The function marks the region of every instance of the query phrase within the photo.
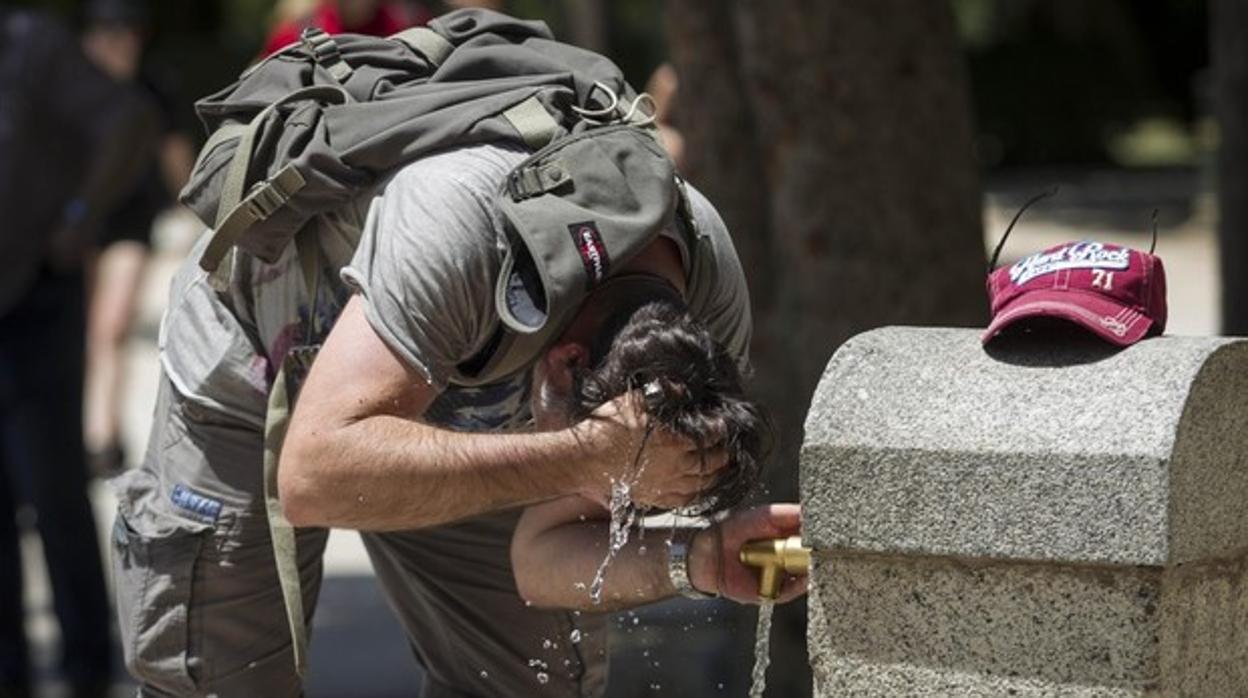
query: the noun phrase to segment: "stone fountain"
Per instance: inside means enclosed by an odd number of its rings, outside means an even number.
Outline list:
[[[818,696],[1248,696],[1248,341],[1223,338],[1154,337],[1122,351],[1082,337],[1055,341],[1023,336],[985,350],[976,330],[884,328],[852,338],[833,357],[812,400],[801,461],[805,543],[814,549],[808,641]]]

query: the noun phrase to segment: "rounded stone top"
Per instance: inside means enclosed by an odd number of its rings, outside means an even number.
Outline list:
[[[1159,337],[1121,350],[1081,334],[1053,342],[1024,336],[983,347],[976,329],[890,327],[861,334],[847,342],[831,359],[812,401],[801,458],[805,537],[815,547],[873,551],[1154,565],[1225,554],[1248,541],[1248,462],[1248,341],[1223,338]]]

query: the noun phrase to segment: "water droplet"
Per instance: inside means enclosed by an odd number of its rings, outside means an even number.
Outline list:
[[[485,670],[481,670],[479,673],[480,678],[483,679],[488,679],[489,677],[488,672]]]
[[[549,676],[544,672],[538,672],[536,675],[537,681],[541,684],[546,684],[549,680]]]
[[[573,644],[579,643],[582,639],[583,636],[581,630],[575,629],[570,632],[569,639]]]
[[[647,551],[647,547],[645,545],[641,545],[638,549],[638,554],[641,555],[645,555]]]
[[[542,645],[544,649],[551,649],[553,645],[552,641],[548,639],[543,639]]]
[[[636,626],[639,622],[639,618],[635,616],[632,619],[632,624]]]

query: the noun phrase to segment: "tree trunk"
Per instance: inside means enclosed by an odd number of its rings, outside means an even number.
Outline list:
[[[1248,336],[1248,32],[1248,5],[1238,0],[1214,0],[1210,7],[1212,63],[1215,75],[1214,98],[1220,137],[1217,166],[1219,220],[1218,224],[1222,285],[1222,332],[1229,335]]]
[[[607,10],[604,0],[565,0],[564,6],[569,22],[572,42],[581,47],[602,53],[608,52],[607,27]]]
[[[669,50],[680,80],[675,119],[685,138],[688,178],[717,205],[734,237],[750,281],[755,323],[755,387],[778,424],[779,442],[768,479],[769,500],[796,498],[796,458],[809,399],[831,354],[846,339],[869,328],[893,324],[982,325],[986,319],[980,193],[974,157],[965,70],[947,3],[903,0],[752,1],[673,0],[667,4]],[[809,671],[804,650],[804,608],[797,606],[788,614],[778,614],[770,684],[778,695],[809,695]]]

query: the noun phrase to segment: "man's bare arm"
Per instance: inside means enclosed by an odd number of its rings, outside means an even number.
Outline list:
[[[576,496],[530,505],[521,518],[513,538],[511,556],[519,594],[529,602],[540,607],[604,611],[619,610],[657,601],[676,594],[668,575],[667,530],[648,530],[643,537],[637,531],[607,566],[600,604],[593,603],[589,588],[607,552],[609,523],[606,512],[600,505]],[[746,540],[794,536],[800,529],[800,508],[794,504],[775,504],[734,513],[724,521],[694,534],[688,560],[689,579],[696,589],[743,603],[758,602],[758,573],[740,564],[736,553]],[[805,577],[786,579],[779,601],[786,602],[805,593]]]
[[[319,525],[372,530],[394,530],[432,526],[491,511],[571,494],[605,497],[612,476],[619,476],[644,432],[644,421],[625,398],[600,408],[598,418],[555,432],[508,434],[454,432],[421,422],[420,417],[438,393],[376,336],[365,315],[361,297],[351,299],[327,339],[300,394],[282,452],[279,471],[279,489],[286,517],[297,526]],[[642,488],[656,504],[672,506],[691,500],[703,482],[699,459],[677,438],[651,438],[646,446],[650,455]]]

